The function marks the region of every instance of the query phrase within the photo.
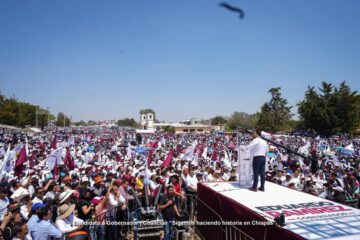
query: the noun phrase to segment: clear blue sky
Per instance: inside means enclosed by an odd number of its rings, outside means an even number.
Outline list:
[[[324,80],[337,84],[344,80],[355,90],[360,90],[360,0],[268,0],[226,1],[232,5],[241,7],[245,12],[245,18],[240,21],[237,14],[218,7],[220,0],[112,0],[2,0],[0,6],[0,89],[6,96],[15,95],[18,99],[47,107],[55,114],[61,111],[71,115],[74,120],[95,120],[128,117],[139,118],[138,113],[141,108],[153,108],[160,120],[174,121],[192,117],[207,118],[216,115],[229,115],[234,111],[256,112],[269,97],[268,88],[281,86],[283,95],[293,105],[302,99],[308,84],[317,86]]]

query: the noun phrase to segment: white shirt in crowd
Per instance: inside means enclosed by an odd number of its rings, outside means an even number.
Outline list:
[[[154,190],[155,189],[160,185],[155,182],[151,180],[150,183],[150,188]]]
[[[50,191],[46,193],[44,197],[45,198],[50,198],[54,200],[55,198],[55,192],[51,191]]]
[[[207,182],[211,182],[215,181],[215,178],[211,175],[213,174],[208,174],[207,177]]]
[[[126,202],[125,198],[121,195],[120,194],[119,202],[118,202],[114,193],[111,193],[107,202],[107,210],[110,214],[109,215],[113,217],[116,217],[116,211],[114,210],[119,204],[120,203],[122,204]]]
[[[31,198],[34,194],[35,192],[35,189],[33,185],[31,185],[28,187],[28,191],[30,195]]]
[[[192,189],[198,190],[197,189],[197,184],[198,182],[196,176],[191,177],[189,174],[187,177],[186,183],[187,183],[186,185],[189,191],[193,191]]]
[[[204,172],[203,175],[203,180],[204,182],[208,182],[208,175],[210,175],[206,172]]]
[[[20,208],[20,213],[22,217],[24,220],[28,220],[29,212],[28,206],[25,204],[26,205],[22,205]]]
[[[230,174],[225,172],[225,174],[224,172],[221,178],[223,181],[228,181],[230,178]]]
[[[7,212],[7,208],[9,204],[9,200],[6,196],[4,199],[0,199],[0,221],[2,221],[4,217]]]
[[[247,147],[250,151],[253,157],[260,156],[265,156],[269,149],[266,141],[260,138],[261,137],[256,137],[256,138],[252,140],[252,141]]]
[[[43,203],[43,200],[37,197],[35,197],[32,201],[32,203],[33,205],[37,203]]]
[[[277,160],[275,160],[272,164],[272,169],[275,169],[275,166],[277,170],[283,170],[283,165],[281,161]]]
[[[62,238],[60,238],[61,240],[64,239],[64,235],[78,229],[79,228],[77,227],[82,225],[84,221],[83,220],[76,217],[72,214],[70,216],[64,219],[60,219],[56,220],[55,225],[63,234]]]

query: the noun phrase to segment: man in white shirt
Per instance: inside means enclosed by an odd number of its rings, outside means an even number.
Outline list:
[[[265,174],[266,154],[269,149],[266,141],[260,138],[257,132],[253,130],[252,134],[253,140],[247,147],[250,151],[252,156],[253,156],[253,174],[254,176],[253,187],[248,190],[255,191],[259,190],[261,191],[265,191],[264,187],[265,183]],[[258,187],[258,178],[260,174],[261,184],[260,189],[256,188]]]
[[[188,176],[187,177],[187,185],[186,185],[188,192],[192,192],[191,193],[197,192],[197,183],[198,183],[197,179],[194,174],[194,171],[191,169]]]
[[[32,199],[32,204],[41,203],[43,203],[44,190],[41,188],[37,188],[35,191],[35,196],[33,200]]]
[[[9,204],[9,199],[7,197],[8,190],[7,189],[5,186],[1,186],[0,189],[0,221],[2,221],[4,217],[7,212],[8,209],[7,208]]]

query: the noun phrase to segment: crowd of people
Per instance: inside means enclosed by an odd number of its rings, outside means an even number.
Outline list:
[[[164,239],[171,239],[171,221],[182,216],[182,210],[192,214],[196,209],[190,209],[189,196],[196,195],[198,182],[231,181],[238,181],[238,146],[247,146],[252,138],[247,134],[195,134],[191,133],[175,135],[170,133],[138,134],[134,131],[115,128],[97,127],[50,128],[41,133],[26,133],[10,134],[0,131],[0,222],[0,234],[3,239],[45,239],[68,239],[72,236],[84,234],[92,239],[121,239],[127,236],[132,227],[124,225],[119,227],[107,224],[107,220],[120,221],[131,221],[131,212],[138,208],[137,197],[142,201],[144,195],[148,195],[153,201],[158,194],[161,196],[157,206],[167,224],[164,228]],[[330,138],[309,138],[282,135],[270,137],[279,145],[269,145],[269,151],[266,158],[266,176],[267,180],[295,190],[304,192],[345,204],[357,205],[360,194],[359,190],[360,174],[360,140],[338,136]],[[278,146],[284,146],[309,157],[305,159]]]

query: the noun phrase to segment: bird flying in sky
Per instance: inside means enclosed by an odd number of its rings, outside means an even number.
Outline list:
[[[233,11],[239,13],[240,15],[239,14],[240,19],[243,19],[245,14],[244,15],[244,11],[242,9],[235,7],[232,6],[224,2],[219,4],[221,5],[219,6],[221,6],[229,10],[229,11]]]

